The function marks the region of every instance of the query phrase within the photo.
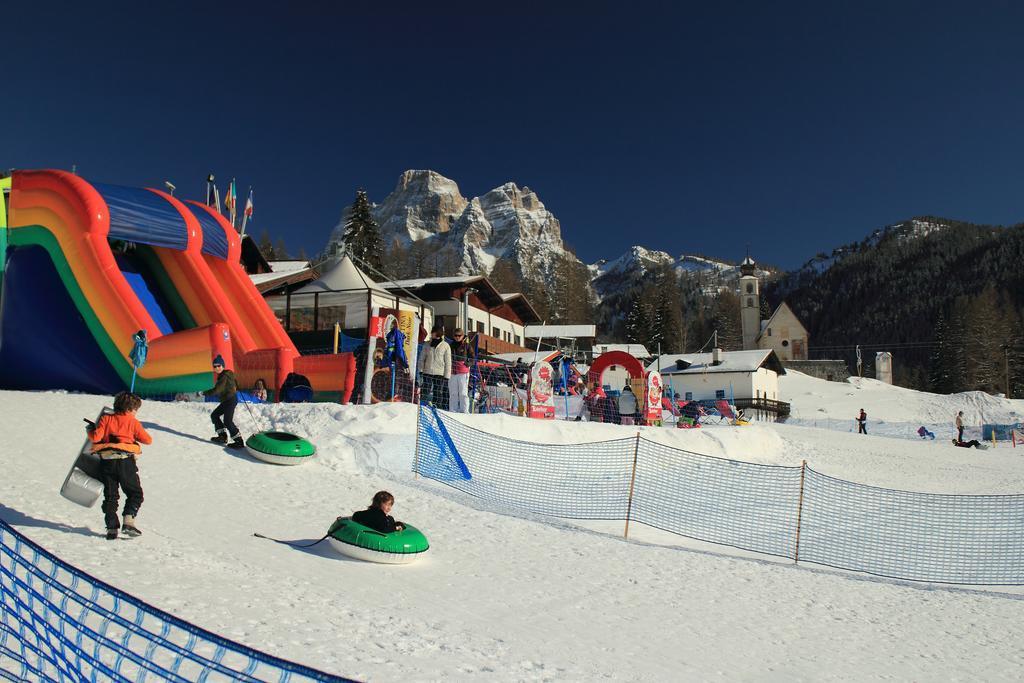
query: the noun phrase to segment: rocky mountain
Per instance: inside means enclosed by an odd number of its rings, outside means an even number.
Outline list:
[[[401,175],[394,191],[372,209],[386,247],[410,248],[416,244],[421,250],[443,255],[452,266],[450,274],[491,273],[499,260],[507,260],[518,276],[547,281],[559,260],[567,256],[557,218],[548,211],[535,192],[510,182],[494,189],[479,197],[465,198],[454,181],[430,170],[408,170]],[[350,207],[346,207],[328,242],[327,253],[342,242],[344,226]]]

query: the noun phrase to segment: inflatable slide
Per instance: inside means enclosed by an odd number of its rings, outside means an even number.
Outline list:
[[[347,403],[354,382],[355,362],[351,354],[301,356],[240,265],[241,238],[227,220],[205,205],[182,201],[158,190],[91,183],[63,171],[17,171],[0,182],[4,203],[0,209],[0,245],[0,387],[19,389],[66,389],[108,394],[128,387],[133,370],[129,355],[135,331],[146,329],[150,343],[147,361],[137,374],[136,391],[149,397],[208,389],[213,383],[210,360],[220,353],[246,388],[262,377],[270,387],[280,387],[291,371],[309,376],[320,397]]]

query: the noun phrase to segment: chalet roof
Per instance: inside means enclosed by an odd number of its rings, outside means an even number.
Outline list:
[[[501,293],[502,300],[513,309],[526,326],[532,323],[542,322],[542,319],[524,294],[520,293]]]
[[[602,343],[594,346],[594,357],[596,358],[602,353],[617,351],[623,351],[637,358],[645,358],[651,356],[646,347],[642,344],[631,343],[621,344],[610,343],[606,344]]]
[[[528,325],[525,330],[525,336],[533,338],[555,338],[576,339],[578,338],[587,339],[596,337],[596,325]]]
[[[383,294],[391,294],[387,290],[376,283],[356,267],[349,256],[345,256],[328,270],[323,273],[320,278],[297,290],[293,294],[302,294],[331,291],[371,290]]]
[[[425,301],[443,301],[452,299],[454,291],[469,287],[474,288],[479,299],[489,308],[497,307],[504,303],[502,296],[485,276],[478,275],[458,276],[408,279],[384,282],[379,285],[390,291],[395,292],[406,290],[414,293]]]
[[[779,375],[785,375],[786,371],[774,351],[770,349],[756,349],[739,351],[720,351],[721,364],[713,365],[713,353],[677,354],[668,354],[662,356],[648,366],[647,371],[656,369],[662,374],[699,374],[704,373],[755,372],[762,367],[774,371]]]

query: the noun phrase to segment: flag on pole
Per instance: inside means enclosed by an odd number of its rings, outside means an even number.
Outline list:
[[[208,174],[207,183],[207,187],[206,206],[213,206],[215,199],[215,194],[214,175],[212,174]]]
[[[222,213],[221,204],[219,190],[215,184],[213,186],[214,202],[214,206],[218,214]]]
[[[229,212],[231,225],[235,227],[236,223],[237,201],[237,194],[235,182],[233,178],[225,195],[225,209]]]
[[[251,217],[253,213],[253,192],[250,186],[249,192],[243,212],[243,218],[240,233],[243,238],[245,235],[247,222]]]

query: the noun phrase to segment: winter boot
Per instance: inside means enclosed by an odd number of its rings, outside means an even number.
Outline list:
[[[215,437],[211,437],[211,441],[215,443],[222,444],[227,444],[228,440],[228,436],[226,431],[220,431]]]
[[[142,533],[134,524],[134,516],[130,515],[124,515],[121,530],[124,535],[130,537],[139,537]]]
[[[106,540],[115,540],[119,537],[118,528],[111,528],[106,530]]]
[[[238,449],[242,449],[246,447],[244,441],[240,435],[234,437],[233,441],[228,445],[229,448]]]

